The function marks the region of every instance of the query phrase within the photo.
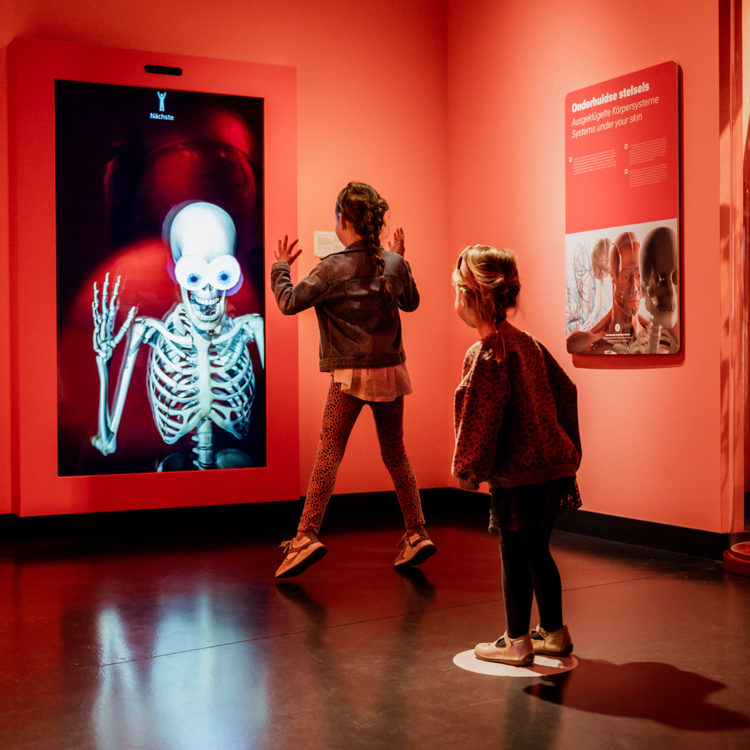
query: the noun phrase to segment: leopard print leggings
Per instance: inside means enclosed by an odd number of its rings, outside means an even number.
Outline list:
[[[420,498],[416,480],[404,448],[403,437],[403,396],[388,402],[369,402],[354,397],[341,391],[340,384],[332,381],[328,393],[323,415],[321,432],[314,465],[308,486],[303,511],[298,527],[299,532],[313,531],[318,534],[334,485],[338,468],[342,459],[352,429],[364,405],[369,405],[373,412],[382,459],[392,478],[407,529],[415,529],[424,524]]]

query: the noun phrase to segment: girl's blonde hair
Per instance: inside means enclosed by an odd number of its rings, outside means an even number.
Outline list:
[[[499,249],[486,245],[473,245],[465,247],[458,258],[457,265],[452,277],[455,285],[474,302],[478,315],[497,329],[506,318],[507,310],[516,307],[521,286],[518,272],[516,255],[510,249]]]
[[[472,245],[465,248],[459,255],[452,279],[457,288],[467,297],[481,319],[490,323],[495,330],[494,352],[486,354],[501,362],[505,355],[505,348],[503,339],[499,329],[507,314],[507,310],[517,307],[517,299],[521,288],[516,256],[510,249],[500,249],[486,245]]]

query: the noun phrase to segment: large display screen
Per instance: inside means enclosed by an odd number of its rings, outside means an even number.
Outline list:
[[[10,228],[11,470],[11,512],[22,516],[121,511],[299,499],[297,321],[281,314],[266,289],[277,238],[296,235],[296,71],[288,66],[17,38],[8,47]]]
[[[57,325],[58,329],[58,470],[65,475],[250,467],[265,465],[263,202],[263,99],[174,90],[59,80],[55,82]]]

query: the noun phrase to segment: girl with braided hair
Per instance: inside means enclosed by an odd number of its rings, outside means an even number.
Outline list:
[[[336,235],[346,249],[326,257],[295,286],[291,283],[290,267],[300,254],[296,241],[281,240],[271,272],[271,286],[281,313],[291,315],[314,306],[320,331],[319,369],[332,375],[324,411],[320,439],[296,537],[281,544],[285,558],[275,574],[278,579],[297,575],[326,554],[327,548],[317,537],[351,430],[365,404],[373,411],[382,459],[392,478],[406,526],[394,564],[396,568],[420,564],[437,550],[426,532],[418,488],[403,442],[403,397],[412,391],[405,361],[399,311],[415,311],[420,299],[405,253],[403,229],[396,229],[389,251],[382,249],[380,240],[388,204],[371,186],[352,181],[339,193],[335,207]]]
[[[562,615],[562,588],[559,572],[548,547],[556,515],[581,506],[575,477],[581,458],[576,387],[544,346],[533,337],[508,323],[507,312],[516,307],[520,286],[516,257],[511,251],[476,244],[461,251],[453,276],[456,313],[471,327],[476,328],[480,338],[465,354],[461,381],[454,395],[455,443],[452,470],[463,489],[476,490],[483,481],[490,487],[490,531],[499,532],[506,628],[505,634],[494,642],[477,644],[474,656],[483,660],[521,666],[532,663],[535,655],[568,656],[573,645]],[[535,595],[541,623],[529,633],[532,600]]]

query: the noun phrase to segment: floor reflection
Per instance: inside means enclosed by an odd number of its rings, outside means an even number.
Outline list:
[[[265,649],[258,643],[240,639],[244,629],[223,618],[220,607],[207,592],[198,592],[190,599],[183,595],[175,598],[162,597],[159,603],[160,616],[147,615],[147,622],[153,626],[151,649],[144,649],[143,613],[112,607],[101,609],[96,620],[96,632],[102,665],[99,669],[98,690],[90,710],[97,750],[121,750],[125,748],[175,747],[184,750],[205,750],[212,747],[249,747],[252,739],[266,735],[269,715]],[[166,649],[188,632],[193,643],[213,644],[175,652]],[[234,712],[214,710],[231,702],[241,703]],[[161,657],[143,656],[144,650],[152,654],[169,654]],[[236,646],[233,654],[225,647],[233,642]]]
[[[324,601],[313,598],[303,583],[283,582],[277,585],[278,594],[288,605],[299,609],[308,620],[304,632],[307,659],[297,664],[296,684],[311,685],[320,698],[312,704],[307,689],[302,689],[307,710],[314,704],[306,726],[315,747],[359,748],[382,747],[384,742],[391,743],[393,748],[409,746],[408,738],[414,734],[411,725],[420,721],[410,710],[410,687],[413,683],[412,666],[415,655],[422,647],[422,622],[428,607],[435,597],[435,589],[421,570],[413,569],[400,573],[404,612],[383,616],[387,623],[383,638],[373,636],[371,627],[367,628],[368,635],[352,644],[351,633],[346,653],[342,653],[336,638],[336,628],[328,625],[328,612]],[[288,694],[293,701],[299,688]],[[306,670],[309,683],[300,673]],[[396,618],[399,626],[392,627]]]

